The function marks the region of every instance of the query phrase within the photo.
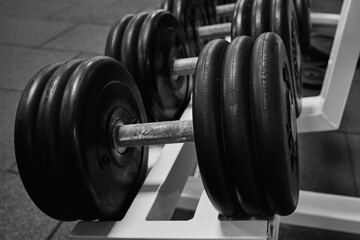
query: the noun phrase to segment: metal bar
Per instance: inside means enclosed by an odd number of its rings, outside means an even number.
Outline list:
[[[222,24],[218,24],[206,26],[202,26],[198,28],[198,36],[203,39],[212,39],[229,35],[231,30],[231,23],[224,23]]]
[[[194,141],[193,127],[192,120],[185,120],[181,121],[175,121],[159,122],[136,124],[129,124],[127,125],[119,123],[115,128],[114,141],[116,147],[119,148],[140,146],[161,144],[174,143],[189,142]]]
[[[181,196],[177,204],[177,207],[183,209],[191,210],[195,211],[199,203],[200,198],[202,194],[204,191],[204,187],[200,176],[195,177],[193,176],[189,176],[183,190],[181,194]]]
[[[177,155],[175,162],[172,164],[164,163],[170,167],[171,165],[171,171],[163,173],[164,168],[152,169],[151,174],[158,180],[152,181],[147,181],[140,190],[144,191],[150,190],[146,184],[150,183],[150,189],[153,189],[154,184],[159,183],[156,196],[153,195],[153,200],[148,199],[152,203],[145,220],[151,221],[166,220],[170,220],[177,206],[182,193],[181,189],[183,189],[188,179],[197,163],[195,144],[191,143],[169,144],[165,146],[162,154],[158,160],[158,162],[163,161],[169,162],[170,154]],[[159,181],[159,176],[167,174],[167,176],[164,181]],[[140,203],[144,210],[145,203]],[[147,193],[148,197],[153,194]],[[130,217],[128,214],[126,217]]]
[[[195,70],[198,58],[196,57],[191,57],[193,58],[176,59],[173,63],[173,69],[172,71],[174,75],[180,76],[189,75],[193,75],[195,72]]]
[[[229,4],[225,4],[216,6],[216,14],[218,17],[227,16],[231,15],[235,6],[235,3],[231,3]]]
[[[336,14],[318,13],[310,13],[311,23],[313,24],[326,25],[333,26],[337,26],[338,23],[340,19],[340,14]]]

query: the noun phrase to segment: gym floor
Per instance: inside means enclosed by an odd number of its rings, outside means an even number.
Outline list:
[[[46,64],[81,57],[89,57],[103,54],[107,35],[112,23],[128,13],[133,13],[156,8],[161,0],[0,0],[0,159],[0,239],[67,239],[68,234],[76,222],[60,222],[52,219],[43,214],[31,201],[24,189],[19,176],[15,160],[13,142],[14,121],[17,105],[23,89],[33,74]],[[360,128],[360,113],[357,106],[360,101],[360,71],[357,69],[339,131],[300,134],[301,184],[302,189],[320,192],[360,197]],[[360,239],[360,236],[293,226],[280,225],[280,239]],[[341,1],[313,0],[312,7],[317,10],[323,10],[327,12],[339,12]],[[317,90],[304,89],[306,95],[317,95]]]

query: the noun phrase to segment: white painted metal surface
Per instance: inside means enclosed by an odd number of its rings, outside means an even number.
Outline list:
[[[280,218],[282,223],[291,224],[314,228],[326,229],[357,234],[360,234],[360,198],[342,196],[311,192],[301,191],[299,204],[295,212],[289,216]]]
[[[83,222],[79,223],[71,233],[70,238],[75,239],[229,239],[264,240],[268,239],[266,232],[268,226],[266,221],[220,221],[216,220],[200,221],[148,221],[122,220],[124,221],[112,222],[99,222],[87,223]]]
[[[190,143],[166,145],[160,152],[159,147],[155,147],[150,153],[152,167],[144,184],[123,220],[115,222],[79,222],[69,236],[73,239],[214,239],[278,239],[279,216],[271,220],[220,221],[216,212],[203,190],[200,178],[188,178],[196,166],[196,161],[194,145]],[[338,128],[344,109],[360,50],[360,29],[358,25],[360,21],[360,16],[357,12],[360,7],[360,0],[344,0],[343,6],[339,19],[326,18],[322,15],[317,17],[319,23],[338,24],[333,46],[326,73],[324,84],[320,96],[303,98],[303,111],[298,121],[299,132],[308,132],[334,130]],[[307,192],[302,191],[298,208],[293,215],[281,218],[284,223],[342,231],[360,234],[360,214],[356,214],[360,208],[360,200],[356,198],[345,197]],[[193,219],[186,221],[170,221],[173,211],[178,206],[196,210]],[[191,104],[184,114],[182,119],[191,119]],[[312,15],[312,19],[316,19],[316,16]]]
[[[331,53],[328,63],[323,86],[320,95],[315,97],[307,97],[302,99],[303,105],[303,111],[298,121],[298,132],[310,132],[336,130],[339,126],[345,106],[356,67],[357,60],[359,56],[360,48],[360,27],[359,29],[360,17],[358,11],[360,8],[360,1],[356,0],[345,0],[343,3]]]

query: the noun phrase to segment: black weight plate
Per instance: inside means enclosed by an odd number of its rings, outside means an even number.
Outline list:
[[[140,31],[143,23],[145,19],[149,14],[144,12],[136,15],[131,19],[126,28],[123,35],[122,44],[121,61],[127,69],[131,74],[136,83],[137,83],[139,87],[142,83],[139,82],[143,81],[139,78],[137,66],[137,50],[139,39]]]
[[[251,19],[252,5],[253,1],[251,0],[239,0],[235,5],[233,12],[232,18],[231,31],[231,38],[233,39],[239,36],[245,35],[247,36],[251,36]]]
[[[39,105],[42,94],[47,82],[51,76],[61,64],[57,63],[58,64],[51,64],[41,69],[38,73],[34,75],[25,88],[21,97],[16,114],[14,136],[15,152],[17,164],[20,176],[24,186],[31,199],[37,206],[41,210],[50,217],[63,221],[73,220],[73,217],[68,214],[61,206],[61,204],[54,193],[55,188],[49,189],[48,185],[46,184],[47,180],[43,171],[42,164],[39,160],[39,156],[36,145],[36,123]]]
[[[309,64],[305,65],[303,65],[302,70],[302,78],[304,86],[305,87],[316,89],[321,89],[324,79],[326,71],[326,70],[322,68],[317,66],[313,66]]]
[[[144,180],[147,169],[147,163],[148,147],[142,147],[128,148],[122,152],[115,149],[113,136],[114,126],[118,123],[133,123],[146,122],[146,117],[140,94],[134,81],[122,65],[114,59],[106,57],[96,57],[83,62],[74,73],[67,84],[63,96],[60,117],[60,141],[69,178],[74,181],[74,186],[78,191],[77,196],[87,210],[103,220],[118,220],[123,217]]]
[[[223,60],[228,46],[227,41],[218,39],[220,40],[214,40],[208,43],[201,52],[198,61],[196,68],[193,98],[193,122],[195,142],[198,162],[202,180],[208,196],[213,205],[219,213],[227,217],[234,216],[243,211],[241,208],[235,191],[234,180],[232,179],[230,167],[227,161],[225,153],[221,123],[220,90]]]
[[[310,9],[310,5],[309,0],[294,0],[295,4],[295,8],[298,20],[298,21],[300,44],[302,52],[306,52],[309,50],[310,46],[310,36],[311,30]]]
[[[315,32],[311,34],[311,44],[310,49],[308,54],[313,58],[317,60],[327,62],[330,56],[331,51],[333,43],[334,36],[330,34],[326,33],[319,32]]]
[[[251,113],[253,128],[256,158],[260,166],[261,173],[264,179],[267,198],[270,208],[275,214],[282,215],[287,215],[292,213],[297,206],[299,194],[299,171],[298,148],[295,100],[291,86],[291,80],[290,67],[285,47],[280,37],[274,33],[264,33],[256,40],[254,44],[251,62],[251,91],[250,95],[251,105]]]
[[[209,24],[214,25],[212,24],[216,24],[219,22],[217,21],[216,6],[218,5],[217,0],[200,0],[205,9]]]
[[[108,35],[106,42],[105,52],[105,56],[108,56],[114,58],[119,61],[121,62],[121,54],[122,50],[121,50],[123,35],[126,27],[129,22],[133,17],[132,13],[124,16],[121,20],[116,22],[111,28]]]
[[[296,100],[297,112],[297,116],[300,116],[302,107],[301,95],[302,89],[302,84],[300,75],[301,67],[301,51],[299,43],[299,34],[296,14],[293,1],[285,0],[271,0],[271,31],[277,33],[282,39],[285,45],[289,59],[290,67],[291,65],[290,71],[292,75],[294,89],[294,93]]]
[[[173,12],[174,6],[174,4],[175,0],[162,0],[161,5],[160,3],[160,8],[166,10],[170,12]]]
[[[55,207],[64,206],[64,209],[76,219],[87,220],[94,219],[82,209],[82,203],[77,200],[69,189],[73,183],[69,182],[66,184],[68,169],[61,169],[61,162],[63,161],[62,154],[59,148],[59,117],[62,98],[66,84],[71,75],[76,68],[83,60],[70,60],[59,67],[47,83],[42,95],[39,106],[37,118],[36,133],[36,142],[40,165],[44,174],[44,178],[47,180],[44,184],[48,185],[49,189],[54,189],[56,198],[59,203],[53,202]]]
[[[146,19],[143,24],[139,38],[138,55],[138,68],[139,78],[144,80],[140,86],[140,90],[142,94],[148,115],[152,120],[159,121],[178,119],[189,103],[192,87],[192,76],[174,76],[172,70],[173,60],[181,58],[185,58],[190,56],[189,48],[185,36],[184,32],[176,18],[169,12],[162,10],[158,10],[151,13]]]
[[[251,20],[251,36],[255,39],[261,34],[265,32],[269,32],[270,30],[270,1],[268,0],[254,0],[251,15],[252,13]]]
[[[199,0],[175,0],[174,5],[174,15],[179,21],[185,32],[190,48],[192,56],[198,56],[201,50],[206,42],[198,36],[197,27],[202,26],[208,25],[208,20],[206,15],[206,11],[204,7]]]
[[[252,52],[253,42],[252,38],[247,36],[241,36],[233,40],[229,46],[226,53],[223,65],[223,69],[221,95],[222,102],[221,109],[222,122],[226,157],[233,172],[233,180],[241,205],[246,213],[251,216],[263,216],[268,214],[269,208],[266,201],[264,184],[255,159],[251,119],[250,104],[250,61]]]

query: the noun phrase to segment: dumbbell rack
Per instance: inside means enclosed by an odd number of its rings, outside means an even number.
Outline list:
[[[276,216],[270,219],[233,220],[235,219],[219,220],[218,214],[211,204],[203,188],[200,177],[196,174],[192,176],[197,164],[194,143],[179,143],[150,147],[150,160],[152,166],[142,187],[124,218],[120,221],[104,222],[79,222],[70,233],[71,239],[231,239],[277,239],[280,217]],[[360,50],[360,16],[358,12],[360,5],[360,0],[344,0],[340,15],[332,14],[320,14],[312,13],[313,23],[324,24],[338,24],[331,53],[328,63],[323,86],[319,96],[302,98],[303,110],[298,122],[298,132],[310,132],[335,130],[339,127],[354,74]],[[280,218],[282,223],[360,234],[360,199],[356,198],[311,192],[301,191],[299,204],[296,210],[292,215]],[[176,207],[195,210],[195,214],[192,219],[185,221],[178,221],[170,220]],[[191,119],[191,102],[181,118],[184,120]]]

